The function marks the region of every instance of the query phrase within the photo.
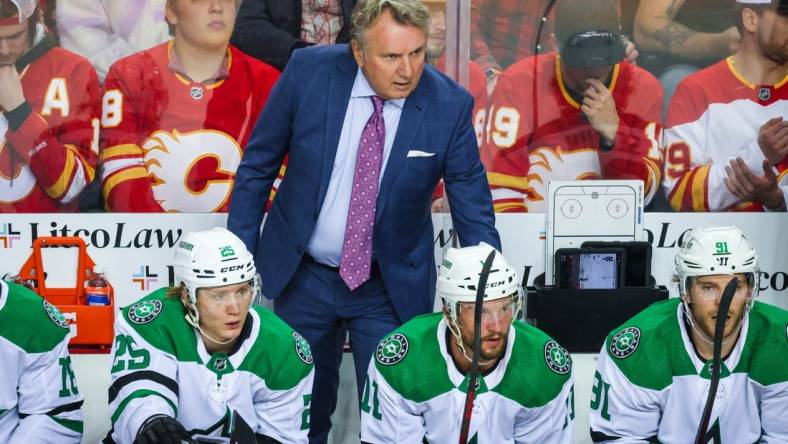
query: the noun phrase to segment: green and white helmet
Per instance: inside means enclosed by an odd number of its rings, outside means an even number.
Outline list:
[[[523,300],[521,286],[514,269],[507,261],[502,254],[486,243],[483,242],[476,246],[461,248],[451,248],[447,250],[441,264],[437,285],[437,292],[448,309],[451,320],[456,321],[458,302],[474,303],[476,299],[477,287],[484,263],[491,251],[496,251],[486,285],[483,301],[487,301],[510,297],[514,299],[517,314],[521,311]]]
[[[758,255],[741,230],[735,226],[723,226],[721,227],[711,227],[695,228],[687,234],[683,245],[675,260],[675,275],[677,279],[681,297],[686,300],[688,297],[689,281],[691,277],[710,275],[730,275],[742,273],[747,275],[748,284],[752,290],[752,298],[756,297],[759,285]]]
[[[175,251],[174,264],[175,285],[180,286],[181,282],[187,287],[189,299],[192,305],[196,304],[197,290],[201,288],[226,286],[246,282],[253,281],[255,294],[259,294],[259,277],[256,272],[253,256],[239,238],[225,228],[218,227],[208,230],[188,233],[179,241]]]

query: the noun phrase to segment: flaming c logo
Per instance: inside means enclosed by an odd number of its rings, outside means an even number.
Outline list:
[[[547,183],[551,180],[574,180],[599,179],[601,170],[597,152],[593,149],[582,149],[562,152],[561,148],[540,147],[529,154],[530,168],[528,178],[533,194],[532,200],[528,202],[528,208],[530,212],[546,212]]]
[[[219,210],[228,200],[231,192],[236,170],[240,162],[242,151],[236,140],[221,131],[211,130],[202,130],[181,134],[177,130],[172,132],[158,131],[152,134],[143,144],[144,158],[145,165],[150,174],[154,196],[166,211],[175,212],[213,212]]]

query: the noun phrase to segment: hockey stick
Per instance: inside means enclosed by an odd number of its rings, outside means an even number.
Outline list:
[[[474,401],[480,355],[481,341],[481,325],[482,305],[488,278],[496,251],[492,250],[488,255],[483,264],[477,287],[474,311],[474,343],[473,356],[467,389],[459,441],[460,444],[466,444],[468,436]]]
[[[737,289],[738,283],[738,279],[734,277],[726,286],[721,297],[716,319],[714,336],[713,341],[713,356],[711,378],[710,386],[706,402],[694,442],[696,444],[705,444],[706,440],[706,434],[715,399],[720,377],[722,340],[723,340],[724,329],[731,303]]]

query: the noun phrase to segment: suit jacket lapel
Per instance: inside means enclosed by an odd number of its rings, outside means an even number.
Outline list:
[[[397,131],[380,186],[376,209],[376,220],[380,218],[396,178],[404,163],[418,129],[426,113],[428,102],[428,91],[427,83],[424,78],[425,72],[417,87],[405,102]]]
[[[337,61],[336,68],[332,71],[329,79],[325,84],[327,96],[326,103],[326,115],[323,157],[318,203],[321,207],[329,183],[336,155],[337,148],[355,78],[355,73],[359,66],[348,52],[347,56],[340,57]]]

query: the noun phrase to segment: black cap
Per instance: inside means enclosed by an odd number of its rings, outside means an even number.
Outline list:
[[[625,45],[621,33],[621,28],[617,6],[610,0],[560,0],[556,10],[555,27],[555,33],[559,45],[562,61],[565,65],[573,67],[590,67],[609,66],[618,63],[626,57]]]

